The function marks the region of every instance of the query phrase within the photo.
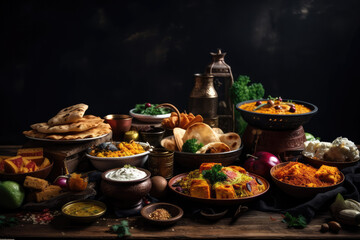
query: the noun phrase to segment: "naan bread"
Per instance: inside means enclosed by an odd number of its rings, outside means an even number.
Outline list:
[[[190,126],[186,131],[182,139],[184,143],[185,142],[190,139],[196,138],[194,139],[196,139],[201,143],[205,145],[212,142],[220,142],[220,140],[216,133],[214,132],[210,126],[204,123],[194,123],[196,124]]]
[[[35,131],[37,130],[24,131],[23,134],[30,137],[47,139],[60,140],[73,140],[80,139],[97,137],[111,132],[111,128],[109,124],[105,123],[100,123],[97,127],[87,130],[86,131],[72,134],[65,134],[67,133],[61,134],[47,134],[39,132]]]
[[[29,137],[38,138],[44,138],[48,135],[47,134],[38,132],[35,130],[30,130],[26,131],[23,131],[23,134]]]
[[[215,128],[217,127],[213,128],[212,128],[215,133],[218,134],[224,134],[223,130],[219,128]]]
[[[31,128],[39,132],[44,133],[61,133],[78,132],[82,132],[95,127],[102,123],[104,120],[99,117],[98,117],[91,115],[86,115],[77,122],[75,123],[65,124],[61,125],[51,126],[47,123],[43,122],[44,123],[38,123],[31,125]]]
[[[168,150],[172,151],[176,151],[178,150],[175,140],[174,136],[170,136],[172,137],[165,138],[161,140],[161,146],[167,149]]]
[[[88,109],[88,105],[84,104],[80,103],[82,104],[77,104],[63,109],[57,113],[57,115],[52,118],[48,121],[48,125],[52,126],[65,124],[72,123],[79,121],[84,115],[86,110]]]
[[[230,151],[230,150],[229,146],[222,142],[211,142],[213,143],[209,143],[198,150],[196,153],[217,153],[226,152]]]
[[[236,133],[232,132],[228,132],[230,133],[222,134],[218,135],[221,142],[222,142],[229,146],[231,150],[235,150],[239,148],[241,144],[241,140],[240,136]]]
[[[53,134],[46,136],[47,139],[64,140],[73,140],[80,139],[97,137],[111,132],[111,128],[109,124],[105,123],[101,123],[99,126],[85,131],[83,132],[72,134]]]
[[[181,128],[177,127],[173,129],[173,132],[175,140],[176,145],[180,152],[181,150],[182,152],[182,147],[184,143],[183,138],[183,137],[185,133],[187,131]]]

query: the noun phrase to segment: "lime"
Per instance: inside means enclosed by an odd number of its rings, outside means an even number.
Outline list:
[[[0,182],[0,206],[1,208],[10,209],[14,209],[20,207],[24,199],[25,195],[24,189],[23,189],[21,185],[16,182],[12,181],[2,181],[4,182]]]

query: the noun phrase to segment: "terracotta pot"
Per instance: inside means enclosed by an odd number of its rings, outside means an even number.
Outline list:
[[[248,125],[242,137],[245,149],[245,153],[252,153],[260,151],[264,151],[269,152],[283,159],[286,154],[292,152],[296,152],[300,153],[304,148],[304,143],[306,139],[304,130],[302,126],[292,130],[268,130],[260,129],[250,125]]]
[[[117,207],[124,208],[129,208],[137,206],[142,203],[142,198],[147,195],[150,191],[152,186],[150,178],[151,174],[148,170],[140,168],[136,168],[143,171],[146,173],[146,177],[138,180],[128,181],[119,181],[111,180],[105,176],[110,172],[120,168],[115,168],[102,173],[101,189],[102,193],[112,201]]]

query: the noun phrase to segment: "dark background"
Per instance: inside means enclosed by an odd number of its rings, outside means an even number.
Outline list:
[[[261,82],[265,88],[265,96],[271,95],[310,102],[318,106],[320,112],[303,128],[329,142],[339,136],[347,137],[356,143],[360,143],[358,87],[359,83],[360,1],[353,0],[305,1],[291,1],[285,0],[263,1],[133,1],[1,1],[1,63],[0,76],[1,80],[0,99],[1,104],[0,133],[0,144],[21,144],[26,140],[21,131],[30,129],[29,124],[46,121],[63,108],[81,102],[90,105],[87,113],[102,116],[111,113],[127,113],[137,103],[150,102],[155,103],[170,102],[182,110],[186,109],[189,95],[194,83],[193,73],[203,72],[211,60],[209,53],[221,48],[227,54],[225,60],[231,66],[235,79],[240,74],[249,76],[253,82]]]

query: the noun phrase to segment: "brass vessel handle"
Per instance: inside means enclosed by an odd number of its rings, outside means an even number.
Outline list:
[[[160,105],[156,106],[156,108],[161,107],[165,107],[169,108],[173,110],[177,113],[178,117],[178,126],[180,126],[181,120],[181,115],[178,109],[173,105],[169,103],[161,103],[163,104],[158,104]]]

